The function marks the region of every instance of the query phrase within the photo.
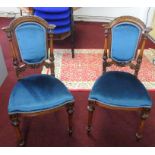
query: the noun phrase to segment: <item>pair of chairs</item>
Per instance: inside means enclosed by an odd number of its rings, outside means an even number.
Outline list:
[[[49,31],[53,31],[55,27],[54,25],[50,25],[44,20],[38,17],[32,16],[25,16],[13,20],[8,27],[2,28],[6,33],[10,43],[13,60],[13,64],[16,71],[16,74],[19,79],[12,91],[9,102],[8,111],[12,125],[15,127],[17,136],[17,143],[20,147],[24,145],[24,138],[22,135],[20,128],[20,122],[19,118],[22,116],[35,116],[48,113],[59,110],[61,108],[66,107],[68,115],[69,123],[68,122],[69,135],[72,135],[72,120],[74,108],[74,98],[61,81],[54,77],[54,67],[53,44],[53,33],[48,33]],[[137,78],[141,63],[147,35],[150,30],[145,27],[144,23],[135,17],[127,16],[116,18],[116,19],[109,24],[105,26],[105,43],[103,57],[103,73],[96,81],[89,95],[88,112],[88,126],[87,131],[89,135],[91,130],[93,114],[96,105],[105,108],[127,110],[136,110],[141,112],[141,121],[136,135],[137,139],[141,139],[143,130],[144,122],[148,117],[152,104],[151,100],[144,86]],[[45,65],[46,67],[51,69],[52,75],[43,75],[37,74],[21,78],[20,77],[20,73],[24,72],[28,68],[37,68],[42,65]],[[129,73],[117,71],[112,71],[106,72],[106,68],[112,65],[117,65],[121,67],[128,66],[136,71],[134,75]],[[138,46],[141,40],[140,51],[138,51]],[[50,47],[49,53],[48,51],[48,47]]]
[[[39,17],[47,21],[49,25],[50,24],[54,24],[56,26],[52,33],[54,34],[53,40],[63,40],[69,37],[70,35],[71,47],[72,58],[74,58],[74,39],[75,41],[74,32],[74,27],[73,12],[73,8],[71,7],[30,7],[29,6],[28,11],[30,15],[34,15]],[[21,9],[21,17],[22,15],[22,7]]]

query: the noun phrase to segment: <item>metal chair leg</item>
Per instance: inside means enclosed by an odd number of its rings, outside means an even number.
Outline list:
[[[72,32],[71,37],[71,46],[72,58],[76,57],[75,56],[74,51],[75,46],[74,37],[74,32]]]
[[[75,35],[74,26],[75,28],[74,21],[73,13],[73,9],[71,6],[70,10],[71,8],[71,17],[70,15],[71,19],[71,46],[72,58],[76,57],[75,56],[74,53],[75,43],[74,38],[75,40]]]

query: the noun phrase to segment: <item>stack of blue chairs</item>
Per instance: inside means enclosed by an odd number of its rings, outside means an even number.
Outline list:
[[[36,16],[38,16],[42,18],[48,22],[48,24],[52,24],[56,25],[56,27],[53,32],[54,35],[57,36],[55,35],[67,34],[67,32],[70,32],[71,34],[72,53],[72,57],[74,57],[74,36],[72,36],[73,34],[73,27],[72,8],[68,7],[34,7],[33,10],[33,14]]]

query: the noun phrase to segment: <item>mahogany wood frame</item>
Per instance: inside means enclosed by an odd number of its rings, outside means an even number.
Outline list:
[[[75,46],[75,36],[74,23],[73,10],[78,8],[74,8],[70,7],[71,11],[70,17],[71,19],[71,31],[70,32],[66,32],[62,34],[60,34],[54,35],[53,39],[56,40],[63,40],[69,37],[70,36],[72,37],[70,38],[71,40],[71,46],[72,58],[76,57],[75,56],[74,50]],[[27,10],[27,12],[31,15],[35,14],[34,13],[33,7],[29,7],[27,8],[20,8],[20,14],[22,17],[23,13],[21,13],[25,10]]]
[[[106,67],[110,67],[112,65],[116,65],[121,67],[128,66],[132,69],[135,70],[134,74],[137,78],[141,64],[143,56],[143,53],[147,37],[148,37],[148,34],[151,29],[152,28],[146,28],[145,24],[140,20],[134,17],[130,16],[122,16],[115,19],[115,20],[110,23],[106,25],[103,25],[105,30],[104,50],[103,57],[103,73],[106,72]],[[135,56],[133,60],[133,61],[122,63],[112,60],[114,59],[110,59],[111,57],[111,39],[112,37],[111,32],[112,27],[120,23],[122,23],[126,22],[132,23],[140,27],[142,33],[140,37],[139,44],[141,40],[142,42],[140,52],[138,52],[138,47],[137,47]],[[143,132],[144,124],[145,120],[149,117],[150,108],[133,108],[117,107],[109,106],[105,104],[95,101],[89,100],[88,103],[88,116],[87,133],[90,134],[92,125],[93,114],[95,109],[95,106],[99,106],[100,107],[115,110],[119,110],[136,111],[140,111],[140,120],[141,118],[138,128],[138,130],[136,134],[136,139],[139,140],[143,137]]]
[[[52,31],[55,27],[54,25],[48,25],[48,23],[44,20],[38,17],[30,16],[22,16],[24,17],[20,17],[12,21],[8,27],[1,28],[6,32],[11,48],[11,53],[13,60],[13,65],[15,69],[16,73],[18,79],[20,79],[20,73],[24,72],[27,68],[37,68],[43,65],[47,66],[46,67],[51,69],[51,72],[54,76],[54,65],[53,46],[53,35],[50,33],[49,35],[48,31]],[[25,22],[35,22],[43,26],[46,30],[46,35],[47,53],[48,59],[39,64],[28,64],[22,61],[17,42],[15,32],[16,27],[20,24]],[[68,118],[69,122],[68,127],[69,135],[72,135],[72,125],[73,109],[74,103],[68,103],[64,105],[57,108],[44,110],[44,111],[37,112],[21,113],[9,114],[9,115],[11,122],[11,123],[15,128],[16,133],[17,137],[17,145],[20,146],[24,146],[25,144],[24,138],[21,131],[20,126],[20,117],[31,117],[49,113],[52,112],[57,111],[62,108],[65,107],[68,114]],[[48,51],[48,46],[50,49],[50,54]]]

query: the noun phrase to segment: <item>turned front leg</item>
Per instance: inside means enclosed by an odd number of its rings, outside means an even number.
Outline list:
[[[136,137],[138,141],[143,138],[143,132],[145,120],[149,117],[150,109],[148,108],[144,108],[141,112],[141,116],[140,114],[141,118],[140,123],[138,129],[137,134],[136,132]]]
[[[72,132],[73,129],[72,124],[73,126],[73,121],[72,121],[74,109],[73,106],[74,108],[74,103],[70,103],[66,105],[68,116],[68,131],[70,136],[71,136],[73,131]]]
[[[20,128],[20,122],[18,116],[18,114],[14,114],[10,115],[11,124],[14,126],[16,132],[17,140],[17,145],[20,146],[24,146],[24,141]]]
[[[89,101],[87,109],[88,109],[88,121],[87,130],[87,134],[90,134],[92,126],[93,112],[94,114],[95,107],[94,103],[96,102],[90,101]]]

